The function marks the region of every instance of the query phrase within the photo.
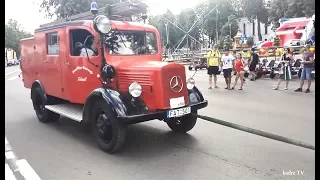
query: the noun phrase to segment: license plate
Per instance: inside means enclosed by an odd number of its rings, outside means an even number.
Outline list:
[[[191,113],[191,107],[186,107],[184,108],[183,108],[172,110],[167,111],[167,118],[171,118],[180,117]]]
[[[175,98],[171,98],[170,101],[170,108],[173,109],[179,108],[185,106],[185,100],[183,96],[181,97]]]

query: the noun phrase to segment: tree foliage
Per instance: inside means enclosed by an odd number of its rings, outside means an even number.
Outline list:
[[[223,48],[226,49],[233,49],[233,42],[232,38],[228,35],[226,36],[225,37],[223,43]]]
[[[305,1],[297,0],[272,0],[269,6],[269,13],[270,21],[279,26],[278,21],[279,19],[284,18],[307,17],[311,17],[314,13],[315,15],[315,1],[313,0],[303,0]]]
[[[91,0],[42,0],[41,4],[40,5],[40,11],[44,11],[47,17],[51,18],[54,14],[55,15],[59,18],[64,18],[69,17],[73,15],[89,11],[90,9]],[[119,0],[97,0],[99,1],[95,1],[98,3],[99,7],[102,7],[108,4],[113,4],[119,2]]]
[[[208,36],[211,44],[215,43],[217,38],[216,36],[218,33],[220,45],[222,45],[226,36],[228,35],[232,38],[236,35],[238,28],[238,21],[235,19],[230,20],[230,17],[240,18],[245,17],[251,21],[256,19],[258,23],[257,26],[259,40],[262,40],[260,22],[268,25],[271,23],[278,22],[279,19],[285,17],[300,17],[305,16],[309,17],[313,15],[315,11],[315,1],[313,0],[258,0],[205,0],[205,1],[190,9],[183,10],[177,15],[172,14],[170,11],[166,11],[163,15],[150,16],[148,20],[150,24],[154,25],[159,31],[164,45],[167,45],[171,47],[178,45],[185,32],[180,30],[188,31],[202,13],[202,15],[200,19],[193,30],[188,33],[199,42],[203,41],[204,37]],[[42,0],[40,7],[42,11],[44,11],[49,18],[55,15],[59,18],[65,18],[80,13],[88,11],[90,6],[91,0]],[[105,6],[107,4],[113,4],[119,2],[119,0],[97,0],[99,7]],[[186,47],[187,41],[186,39],[181,43],[180,47]],[[189,46],[194,42],[192,38],[188,38]],[[167,34],[169,36],[169,40],[167,43]],[[218,9],[214,8],[219,4]],[[167,26],[168,33],[165,31]]]
[[[6,24],[5,25],[5,47],[8,48],[9,48],[15,51],[18,58],[20,55],[20,40],[24,38],[32,37],[32,34],[28,33],[29,32],[24,31],[20,24],[15,20],[10,19],[8,23]]]

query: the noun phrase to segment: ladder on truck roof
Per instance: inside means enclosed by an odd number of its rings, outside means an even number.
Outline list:
[[[98,13],[95,15],[90,12],[90,11],[82,13],[65,18],[59,19],[50,23],[40,25],[40,28],[51,26],[71,21],[82,20],[93,20],[95,16],[102,15],[106,15],[109,19],[114,20],[126,19],[126,20],[130,19],[130,21],[132,20],[132,16],[136,16],[142,14],[146,14],[148,6],[143,2],[139,0],[127,0],[125,1],[104,7],[98,9]]]

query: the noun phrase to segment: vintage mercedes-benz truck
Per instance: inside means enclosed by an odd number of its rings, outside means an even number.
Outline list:
[[[81,123],[92,131],[100,148],[109,153],[114,153],[118,151],[124,146],[126,138],[126,129],[128,125],[156,119],[166,122],[173,131],[182,132],[187,132],[195,126],[197,119],[197,110],[206,107],[208,102],[204,98],[200,91],[196,88],[194,79],[186,79],[185,67],[180,64],[162,62],[161,42],[159,34],[156,28],[145,23],[133,22],[127,17],[147,11],[145,4],[137,1],[133,2],[126,1],[114,5],[98,9],[96,3],[92,3],[91,12],[80,14],[67,19],[63,19],[41,26],[35,30],[34,37],[21,40],[21,67],[24,86],[31,89],[31,98],[35,112],[40,122],[46,123],[58,120],[61,115]],[[147,16],[140,16],[145,20]]]

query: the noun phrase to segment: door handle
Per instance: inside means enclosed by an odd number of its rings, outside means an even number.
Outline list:
[[[42,62],[47,63],[49,61],[44,61]]]
[[[66,65],[70,66],[71,65],[70,62],[66,62]]]

